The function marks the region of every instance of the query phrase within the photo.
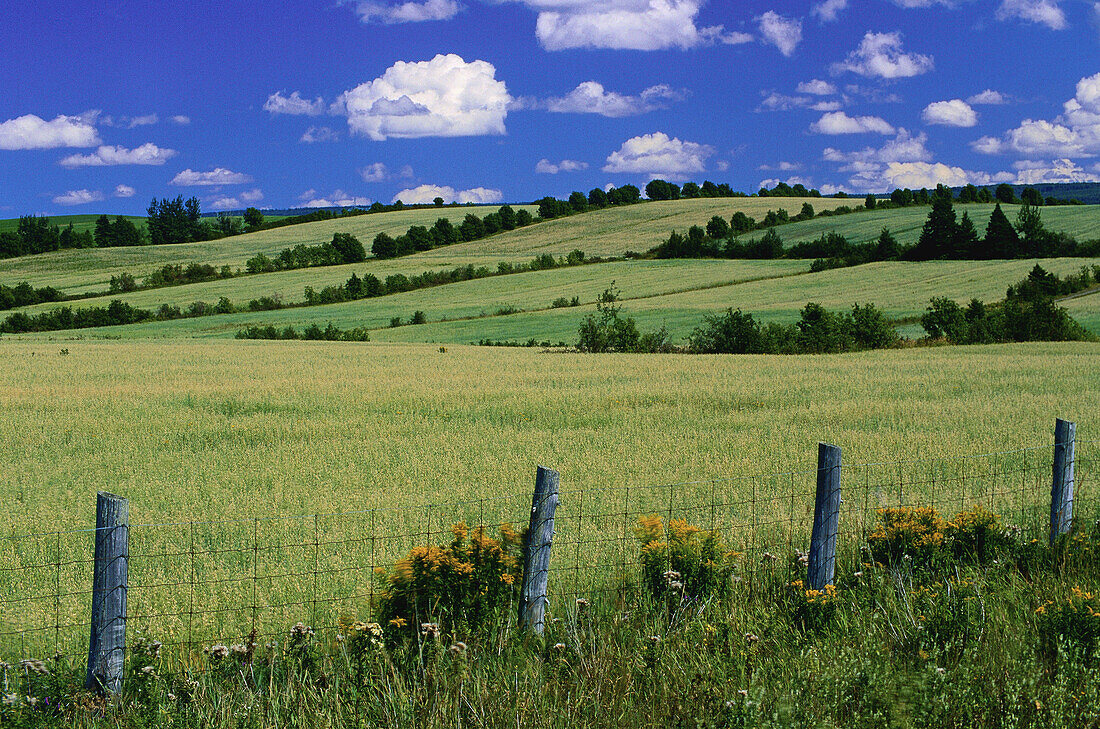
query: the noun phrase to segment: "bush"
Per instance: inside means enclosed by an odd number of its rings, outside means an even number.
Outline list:
[[[893,565],[909,559],[918,566],[937,566],[944,555],[946,524],[933,508],[911,507],[878,509],[880,522],[874,531],[867,537],[873,560],[886,565]]]
[[[1040,653],[1052,661],[1057,657],[1060,645],[1075,651],[1088,663],[1095,655],[1100,636],[1100,597],[1075,586],[1068,597],[1058,600],[1048,600],[1035,609],[1040,639]]]
[[[837,609],[840,595],[838,588],[831,584],[827,585],[821,590],[807,588],[802,580],[796,580],[790,584],[789,597],[787,606],[791,621],[805,630],[819,630],[828,624],[832,619]]]
[[[689,599],[727,593],[739,554],[730,550],[723,542],[716,531],[705,530],[690,524],[686,520],[672,519],[666,529],[661,516],[655,514],[638,518],[635,535],[641,545],[643,584],[647,592],[655,598]]]
[[[1002,527],[999,516],[986,510],[979,504],[970,509],[962,511],[945,524],[944,532],[948,545],[956,558],[966,561],[973,561],[984,564],[1013,547],[1013,541]]]
[[[589,314],[582,321],[579,331],[578,349],[583,352],[594,353],[621,352],[634,352],[638,350],[640,335],[633,318],[620,316],[621,307],[614,305],[618,298],[618,292],[613,283],[597,299],[597,314]]]
[[[480,628],[511,604],[516,581],[520,578],[522,568],[520,556],[521,537],[507,524],[501,526],[498,538],[490,537],[482,526],[470,531],[465,522],[452,526],[453,539],[448,546],[418,546],[396,564],[392,573],[380,572],[383,588],[378,607],[379,623],[398,629],[417,630],[420,623],[431,622],[452,628]]]

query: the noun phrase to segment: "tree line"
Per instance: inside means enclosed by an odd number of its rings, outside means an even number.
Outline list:
[[[439,218],[431,228],[419,225],[410,226],[406,233],[395,238],[384,232],[378,233],[373,240],[371,251],[378,258],[385,259],[403,256],[457,243],[477,240],[499,232],[512,230],[533,224],[536,220],[526,209],[514,210],[510,205],[505,205],[482,218],[469,212],[457,227],[446,218]]]

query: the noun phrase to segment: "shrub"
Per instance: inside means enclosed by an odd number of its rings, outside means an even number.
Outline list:
[[[482,526],[470,531],[465,522],[452,526],[453,539],[448,546],[433,545],[416,547],[397,563],[390,574],[380,571],[384,589],[377,605],[381,624],[409,631],[417,629],[420,623],[431,621],[451,627],[468,627],[474,629],[484,625],[509,605],[522,568],[520,554],[521,537],[507,524],[501,526],[498,538],[490,537]]]
[[[416,310],[413,314],[410,320],[410,324],[417,325],[426,323],[427,320],[424,312],[420,310]]]
[[[802,580],[795,580],[790,586],[788,608],[792,623],[800,626],[805,630],[819,630],[828,624],[832,619],[837,609],[840,595],[838,588],[831,584],[825,586],[823,590],[808,589]]]
[[[945,525],[944,533],[948,544],[956,558],[983,563],[989,562],[997,555],[1011,548],[1013,541],[1001,526],[1000,517],[987,511],[980,504],[959,513]]]
[[[738,555],[725,545],[716,531],[705,530],[690,524],[685,520],[671,519],[666,531],[661,515],[641,516],[635,528],[635,535],[641,545],[641,557],[644,587],[652,597],[695,598],[716,594],[724,594],[728,591]]]
[[[944,532],[946,525],[933,508],[908,507],[878,509],[880,523],[868,537],[868,543],[874,560],[887,565],[896,564],[907,558],[920,566],[933,566],[941,560],[945,544]]]
[[[1100,598],[1075,586],[1072,590],[1070,596],[1061,600],[1046,601],[1036,609],[1037,621],[1040,640],[1040,653],[1051,661],[1057,656],[1059,645],[1078,651],[1084,660],[1091,661],[1095,653],[1100,636]]]

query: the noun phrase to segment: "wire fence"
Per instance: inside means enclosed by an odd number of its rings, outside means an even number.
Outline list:
[[[204,649],[216,644],[281,642],[289,627],[299,622],[334,635],[342,618],[368,619],[381,587],[377,572],[388,572],[415,547],[451,542],[453,525],[459,522],[494,533],[504,525],[525,528],[531,513],[531,490],[517,487],[514,492],[477,500],[301,516],[129,525],[128,641],[144,636],[160,641],[184,662],[199,666]],[[752,583],[764,569],[806,570],[797,554],[809,547],[818,471],[814,470],[723,478],[681,483],[592,489],[563,476],[549,575],[549,612],[562,614],[574,608],[576,599],[625,601],[628,585],[638,581],[641,545],[635,531],[639,518],[659,515],[666,524],[678,519],[715,532],[739,554],[738,578]],[[1035,539],[1049,535],[1052,464],[1050,444],[966,457],[843,465],[837,573],[859,569],[859,548],[876,525],[881,507],[933,507],[946,518],[978,504],[1001,516],[1002,522]],[[88,649],[95,529],[10,536],[0,540],[0,660],[65,657],[80,661]],[[1100,441],[1076,440],[1075,517],[1094,518],[1090,488],[1100,472]]]

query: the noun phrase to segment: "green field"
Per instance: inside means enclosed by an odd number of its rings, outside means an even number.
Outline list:
[[[467,213],[484,214],[497,208],[472,207],[449,207],[440,209],[413,210],[357,216],[284,227],[212,241],[174,245],[75,250],[67,250],[10,259],[0,260],[0,281],[10,286],[25,280],[38,287],[51,285],[69,294],[106,291],[111,277],[126,272],[140,279],[165,264],[205,263],[221,267],[243,268],[246,261],[260,252],[272,256],[285,248],[300,244],[315,245],[331,241],[334,232],[355,234],[368,249],[375,235],[380,232],[396,235],[404,234],[411,225],[432,225],[440,216],[459,223]]]

